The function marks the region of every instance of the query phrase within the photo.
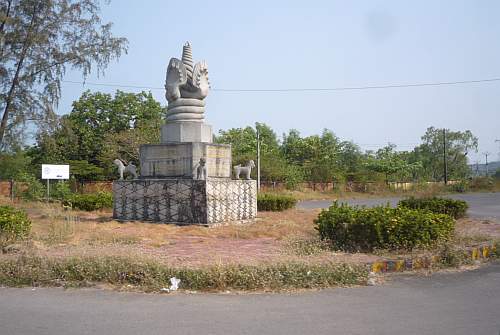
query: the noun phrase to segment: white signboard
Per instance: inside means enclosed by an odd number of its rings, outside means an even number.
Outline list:
[[[42,179],[58,179],[60,180],[65,179],[69,179],[69,165],[58,165],[46,164],[42,164]]]

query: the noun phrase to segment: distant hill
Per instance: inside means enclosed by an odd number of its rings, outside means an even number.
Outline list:
[[[473,175],[476,176],[485,176],[486,174],[486,164],[475,164],[470,164],[469,166],[471,169]],[[488,174],[491,175],[495,174],[495,173],[499,168],[500,170],[500,161],[494,161],[488,163]]]

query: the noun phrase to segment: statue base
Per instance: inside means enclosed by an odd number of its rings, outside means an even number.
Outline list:
[[[120,180],[113,182],[113,219],[128,221],[134,220],[185,225],[218,225],[227,223],[242,222],[256,218],[257,204],[256,199],[257,189],[256,180],[241,180],[219,179],[196,180],[169,178],[167,179],[154,179]]]
[[[196,142],[198,143],[187,142],[185,143],[175,143],[153,144],[141,145],[140,150],[141,178],[156,178],[175,177],[192,179],[196,179],[200,158],[204,158],[206,162],[206,176],[214,178],[231,178],[231,145],[219,144]]]
[[[199,122],[183,121],[181,122],[168,122],[161,127],[161,143],[182,142],[194,142],[211,143],[213,142],[212,127],[204,122]]]

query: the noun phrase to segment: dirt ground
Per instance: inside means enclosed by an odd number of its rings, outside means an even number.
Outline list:
[[[113,220],[111,211],[88,212],[78,211],[66,211],[56,204],[34,203],[17,203],[16,207],[25,209],[33,223],[31,241],[29,245],[29,251],[39,255],[53,257],[84,256],[128,256],[153,259],[166,265],[185,266],[197,266],[234,263],[245,264],[292,261],[310,262],[314,263],[331,262],[365,263],[381,258],[384,254],[343,253],[326,250],[318,240],[313,221],[317,216],[320,210],[305,210],[293,209],[282,212],[259,212],[257,219],[253,223],[213,227],[185,226],[139,222],[123,223]],[[476,244],[492,238],[500,238],[500,224],[495,222],[466,219],[457,221],[457,233],[466,244]]]

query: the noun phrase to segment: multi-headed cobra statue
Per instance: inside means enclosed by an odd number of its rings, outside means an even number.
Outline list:
[[[170,59],[167,71],[165,87],[166,91],[166,98],[168,102],[167,114],[166,121],[185,121],[204,122],[204,117],[205,103],[203,99],[208,95],[209,88],[208,71],[207,65],[205,61],[200,61],[193,66],[192,52],[190,43],[187,41],[183,47],[182,60],[175,58]]]

